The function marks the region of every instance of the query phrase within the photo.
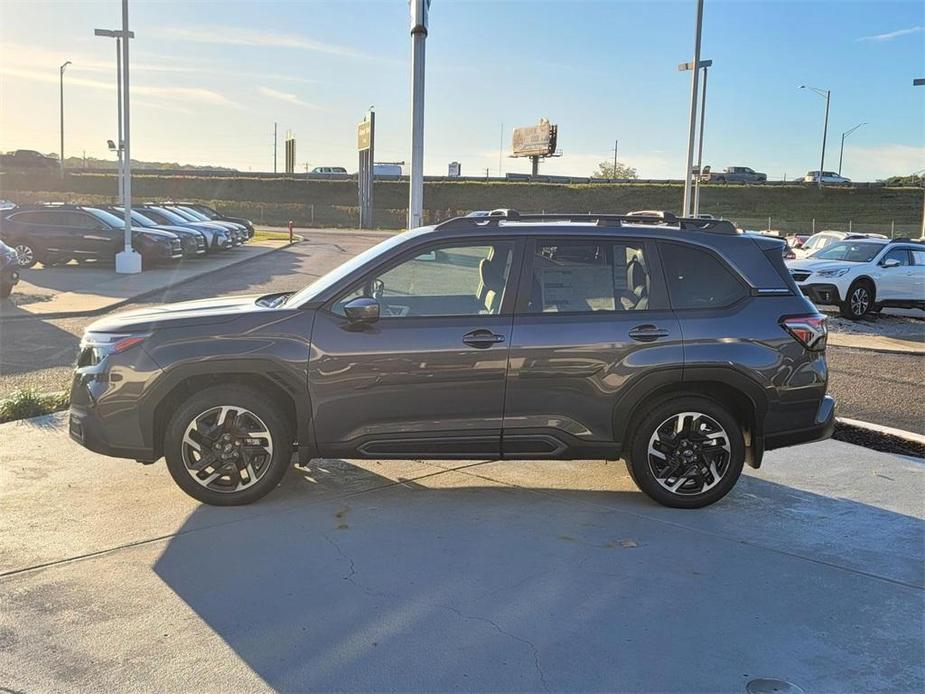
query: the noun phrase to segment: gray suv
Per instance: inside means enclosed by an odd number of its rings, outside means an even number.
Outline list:
[[[654,500],[672,507],[697,508],[718,501],[733,487],[745,463],[758,468],[765,450],[827,438],[834,427],[834,400],[826,394],[825,320],[799,291],[783,264],[780,239],[741,234],[728,221],[601,215],[520,215],[510,210],[502,216],[454,219],[393,236],[350,260],[299,292],[203,300],[119,313],[91,324],[83,338],[71,392],[70,435],[92,451],[151,463],[163,456],[176,483],[191,496],[214,505],[250,503],[277,487],[296,453],[302,465],[317,457],[443,459],[624,459],[636,484]]]

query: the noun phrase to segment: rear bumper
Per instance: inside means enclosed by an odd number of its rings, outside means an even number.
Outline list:
[[[798,285],[803,294],[809,298],[813,303],[827,305],[835,305],[841,303],[842,299],[838,287],[832,284],[828,284],[814,283],[816,284]]]
[[[835,409],[836,401],[831,395],[825,395],[820,403],[812,426],[774,433],[765,434],[765,450],[769,450],[818,441],[830,438],[834,432],[835,420]]]

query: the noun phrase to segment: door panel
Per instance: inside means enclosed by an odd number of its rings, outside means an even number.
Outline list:
[[[914,293],[914,280],[911,255],[907,249],[901,248],[895,248],[890,250],[882,257],[876,270],[877,290],[877,300],[911,300]],[[893,267],[883,267],[882,263],[888,259],[896,259],[901,265]]]
[[[309,377],[316,440],[323,455],[470,457],[499,457],[504,391],[512,324],[513,292],[507,291],[518,264],[519,246],[510,240],[493,238],[482,241],[445,242],[419,248],[369,274],[317,313],[313,329]],[[351,324],[345,316],[345,305],[359,296],[375,298],[380,308],[380,320],[368,325]]]
[[[526,249],[510,352],[504,419],[503,450],[505,457],[547,456],[574,457],[593,448],[613,450],[615,405],[621,394],[640,377],[668,366],[680,366],[683,362],[682,338],[677,320],[667,305],[665,289],[652,242],[627,239],[597,239],[560,241],[542,237]]]

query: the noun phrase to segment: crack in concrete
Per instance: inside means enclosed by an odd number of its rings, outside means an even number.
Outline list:
[[[511,639],[527,645],[531,650],[535,668],[545,691],[550,693],[551,690],[540,662],[539,652],[535,644],[530,640],[517,635],[505,630],[493,620],[482,616],[470,615],[464,613],[458,609],[448,605],[440,605],[440,607],[455,614],[461,618],[472,621],[487,623],[499,633]]]
[[[321,536],[335,549],[339,556],[349,564],[349,572],[341,578],[347,581],[371,597],[391,597],[386,593],[378,592],[361,583],[354,578],[358,572],[354,560],[348,555],[344,551],[340,545],[326,534],[322,533]]]

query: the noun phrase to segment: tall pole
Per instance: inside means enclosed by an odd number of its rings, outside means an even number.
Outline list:
[[[277,155],[278,147],[277,143],[278,123],[274,121],[274,142],[273,165],[273,171],[275,175],[277,172]]]
[[[822,141],[822,148],[820,168],[818,179],[818,186],[821,190],[823,186],[823,180],[822,182],[824,167],[825,153],[830,100],[831,91],[826,89],[826,95],[825,97],[826,101],[824,121],[824,127]]]
[[[130,142],[130,110],[129,39],[132,35],[129,28],[128,0],[122,0],[122,23],[121,40],[122,74],[122,113],[124,142],[122,163],[123,181],[124,250],[116,255],[116,272],[129,274],[141,272],[142,268],[141,256],[132,248],[132,205],[131,186],[132,180]]]
[[[118,119],[117,134],[117,161],[118,195],[120,204],[125,205],[124,187],[123,144],[123,121],[122,102],[121,37],[116,37],[116,56],[117,78],[117,115]]]
[[[850,135],[855,131],[867,123],[861,123],[847,131],[843,132],[841,136],[841,143],[839,156],[838,175],[841,176],[842,172],[843,154],[845,138]]]
[[[700,210],[700,198],[703,145],[705,114],[705,106],[707,86],[708,70],[708,65],[703,66],[703,83],[701,89],[700,121],[698,151],[697,170],[697,177],[695,183],[693,210],[695,216],[699,214]]]
[[[925,188],[923,188],[923,205],[922,218],[921,237],[925,239]],[[925,78],[915,78],[913,81],[913,86],[925,86]]]
[[[412,47],[412,119],[410,188],[409,195],[408,229],[423,226],[423,163],[424,133],[424,89],[425,67],[425,42],[428,34],[427,23],[427,13],[430,0],[410,0],[412,15],[411,27]]]
[[[67,61],[59,67],[59,95],[60,117],[60,173],[63,178],[65,168],[64,161],[64,105],[63,76],[67,65],[71,64],[71,61]]]
[[[613,166],[612,175],[612,179],[617,179],[617,170],[618,156],[617,158],[618,150],[618,139],[615,140],[614,153]]]
[[[500,128],[499,149],[499,167],[498,172],[499,178],[503,176],[502,165],[503,152],[504,140],[504,124],[502,123]]]
[[[684,179],[685,180],[682,216],[689,216],[691,208],[692,178],[692,172],[697,111],[698,82],[701,46],[703,7],[703,0],[697,0],[697,4],[694,54],[691,72],[691,86],[689,132],[685,174]]]

